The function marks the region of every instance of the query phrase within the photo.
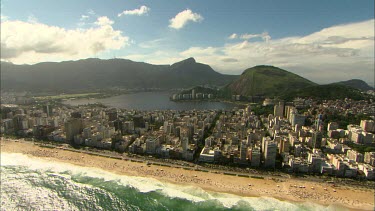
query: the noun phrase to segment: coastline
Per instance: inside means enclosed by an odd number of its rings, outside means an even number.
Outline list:
[[[122,175],[146,177],[154,178],[160,181],[181,185],[196,186],[209,191],[220,192],[249,197],[256,197],[265,196],[293,202],[311,202],[327,206],[332,204],[337,205],[341,205],[352,210],[374,210],[374,190],[366,189],[366,190],[343,186],[335,187],[336,193],[332,188],[320,183],[302,181],[294,179],[283,179],[282,182],[269,179],[260,179],[218,174],[207,172],[197,171],[171,167],[152,165],[148,165],[144,163],[121,160],[92,155],[55,148],[50,148],[40,147],[30,142],[17,142],[10,140],[1,140],[1,152],[14,153],[20,153],[50,161],[64,162],[80,166],[99,168],[111,172]],[[294,185],[302,185],[307,188],[290,187]],[[324,188],[328,188],[327,192]]]

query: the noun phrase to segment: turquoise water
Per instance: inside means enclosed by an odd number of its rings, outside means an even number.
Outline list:
[[[196,187],[177,185],[161,182],[155,179],[149,178],[119,175],[95,168],[82,167],[60,162],[50,162],[37,158],[31,158],[21,154],[1,153],[1,210],[338,210],[333,206],[326,207],[310,203],[293,203],[268,197],[243,197],[224,193],[208,192]]]

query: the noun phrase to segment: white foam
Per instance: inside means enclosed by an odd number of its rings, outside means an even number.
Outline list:
[[[206,191],[198,187],[185,186],[168,183],[164,183],[152,178],[129,176],[115,174],[98,168],[76,166],[72,164],[60,162],[50,162],[44,159],[32,157],[17,153],[1,153],[1,166],[8,166],[12,165],[21,166],[25,166],[33,170],[37,170],[52,171],[53,174],[60,174],[67,171],[70,171],[72,175],[80,175],[95,178],[100,178],[106,181],[115,181],[121,185],[135,188],[141,192],[146,192],[157,191],[171,198],[180,198],[195,202],[201,202],[209,200],[220,202],[225,207],[230,208],[237,205],[240,201],[247,204],[256,210],[273,210],[277,209],[282,210],[300,210],[302,207],[290,202],[284,201],[269,197],[243,197],[231,194]],[[303,207],[306,207],[307,210],[329,210],[333,207],[326,207],[311,203],[305,203]]]

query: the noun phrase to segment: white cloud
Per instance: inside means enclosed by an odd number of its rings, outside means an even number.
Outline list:
[[[139,44],[139,47],[144,48],[159,48],[161,44],[167,42],[165,41],[169,41],[167,39],[163,38],[158,38],[160,39],[156,39],[148,41],[143,42]]]
[[[184,57],[196,57],[208,55],[213,55],[217,53],[219,49],[212,47],[203,48],[201,47],[192,47],[182,52],[180,52],[180,55]]]
[[[83,21],[89,18],[89,16],[87,15],[81,15],[81,16],[80,20]]]
[[[181,56],[177,53],[173,51],[159,51],[161,50],[146,54],[132,54],[124,56],[121,58],[129,59],[135,61],[142,61],[147,62],[153,64],[165,65],[166,64],[172,64],[182,60],[186,58],[186,57]]]
[[[32,14],[28,16],[28,20],[27,21],[31,23],[37,23],[38,21],[38,19]]]
[[[108,16],[102,16],[98,18],[95,22],[96,25],[101,26],[106,26],[114,24],[115,22],[107,17]]]
[[[260,34],[243,34],[239,37],[242,38],[240,39],[247,40],[255,38],[261,38],[265,41],[268,42],[271,38],[271,36],[267,33],[269,32],[264,32]]]
[[[99,26],[104,26],[111,25],[115,22],[111,20],[106,16],[101,16],[103,17],[99,17],[95,23],[95,24]]]
[[[235,39],[239,36],[235,33],[231,34],[228,38],[229,39]]]
[[[8,16],[2,15],[1,16],[1,22],[6,21],[9,19]]]
[[[35,22],[11,21],[2,22],[1,31],[1,59],[7,61],[19,64],[22,63],[35,63],[45,61],[57,61],[79,59],[94,56],[98,53],[109,50],[119,49],[129,44],[129,38],[122,35],[121,31],[112,28],[113,21],[104,16],[97,19],[96,26],[86,29],[67,29]]]
[[[135,15],[139,16],[147,14],[150,10],[150,8],[146,6],[142,5],[144,6],[142,6],[138,9],[130,10],[125,10],[117,15],[119,16],[117,17],[120,17],[124,15]]]
[[[177,30],[182,28],[189,22],[199,22],[203,20],[203,18],[200,14],[196,13],[194,13],[189,9],[187,9],[179,13],[173,18],[169,20],[170,22],[170,23],[169,27],[172,28],[177,29]]]
[[[180,52],[176,51],[160,51],[156,54],[138,55],[141,60],[157,64],[170,64],[188,57],[194,57],[197,61],[211,65],[214,69],[220,72],[232,74],[239,74],[246,69],[253,66],[265,64],[277,66],[291,71],[318,83],[327,83],[356,78],[362,79],[371,84],[374,84],[374,33],[373,29],[374,23],[374,19],[361,22],[353,23],[330,27],[306,36],[300,37],[289,37],[278,39],[270,39],[269,33],[261,33],[256,35],[266,41],[254,41],[244,40],[215,47],[213,46],[206,47],[194,46]]]
[[[87,9],[87,14],[91,15],[95,15],[96,14],[94,10],[90,9],[88,11]]]
[[[254,38],[260,37],[259,34],[243,34],[239,37],[242,39],[246,40]]]
[[[89,19],[91,19],[94,15],[95,17],[95,13],[94,11],[90,9],[91,10],[88,10],[85,14],[81,15],[81,16],[78,23],[77,24],[78,27],[82,27],[86,25],[87,24],[88,24]]]

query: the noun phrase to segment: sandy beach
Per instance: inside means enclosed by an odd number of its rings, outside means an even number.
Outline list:
[[[310,182],[287,178],[280,180],[274,180],[267,178],[263,179],[259,179],[196,171],[170,167],[151,165],[145,163],[141,163],[114,159],[59,149],[46,148],[35,145],[31,142],[18,142],[6,140],[1,140],[1,152],[14,153],[19,153],[52,161],[57,161],[70,163],[75,165],[100,168],[114,173],[132,176],[152,177],[161,181],[184,185],[197,186],[209,191],[224,192],[244,196],[268,196],[283,200],[302,202],[306,201],[326,205],[334,204],[344,206],[352,210],[374,210],[374,190],[370,189],[358,189],[341,185],[341,186],[333,188],[324,183]],[[298,186],[306,186],[302,189]]]

